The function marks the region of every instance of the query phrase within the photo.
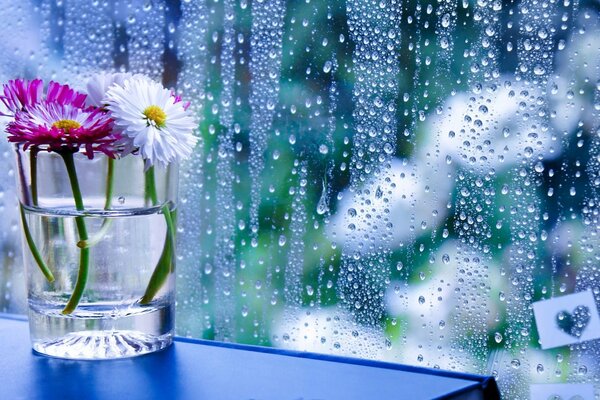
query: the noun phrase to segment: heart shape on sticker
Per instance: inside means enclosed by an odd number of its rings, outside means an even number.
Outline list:
[[[556,316],[556,321],[557,325],[561,330],[570,335],[579,339],[587,326],[591,318],[591,314],[589,308],[583,305],[578,305],[571,314],[567,311],[560,311]]]

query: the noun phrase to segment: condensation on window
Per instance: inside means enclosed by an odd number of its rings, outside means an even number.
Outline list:
[[[1,0],[0,76],[3,81],[20,76],[62,80],[79,87],[90,74],[100,71],[142,72],[171,86],[190,101],[199,118],[199,147],[182,168],[177,269],[177,330],[180,335],[373,359],[496,376],[505,398],[528,398],[531,383],[596,384],[600,378],[600,334],[582,332],[600,318],[595,309],[600,299],[599,201],[600,169],[600,10],[597,2],[584,0],[349,0],[345,1],[223,0],[93,0]],[[23,312],[26,307],[10,145],[0,140],[0,248],[0,311]],[[589,293],[591,303],[540,315],[534,315],[533,304],[577,293]],[[542,350],[540,336],[566,335],[565,345]]]

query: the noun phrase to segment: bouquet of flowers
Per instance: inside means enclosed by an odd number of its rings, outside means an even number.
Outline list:
[[[7,126],[8,139],[29,153],[31,180],[31,204],[35,207],[38,201],[38,183],[37,158],[40,152],[54,152],[64,160],[76,209],[83,214],[75,217],[78,238],[79,260],[77,277],[71,296],[61,313],[70,314],[76,309],[84,292],[90,266],[90,248],[100,241],[110,226],[110,219],[105,219],[99,232],[90,236],[86,224],[84,203],[73,155],[81,152],[90,159],[101,152],[108,157],[105,210],[111,209],[115,161],[124,157],[142,157],[144,163],[145,197],[152,205],[159,206],[154,177],[155,168],[165,168],[169,163],[177,162],[190,156],[198,139],[192,134],[197,125],[187,103],[168,89],[144,76],[125,73],[102,74],[92,77],[87,83],[87,93],[76,91],[67,85],[51,82],[45,87],[41,79],[28,80],[16,79],[3,85],[0,115],[9,120]],[[166,221],[167,231],[163,250],[140,303],[150,303],[172,270],[171,262],[174,251],[174,215],[167,205],[163,205],[161,211]],[[21,204],[20,211],[26,243],[41,271],[49,282],[54,281],[54,276],[37,247],[31,234]]]

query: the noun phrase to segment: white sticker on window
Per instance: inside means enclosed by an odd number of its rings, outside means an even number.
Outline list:
[[[548,349],[600,338],[600,318],[592,291],[587,291],[536,302],[532,304],[536,323],[542,349]]]

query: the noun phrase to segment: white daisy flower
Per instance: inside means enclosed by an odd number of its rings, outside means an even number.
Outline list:
[[[169,91],[160,84],[144,77],[135,76],[124,81],[122,85],[114,85],[110,87],[106,95],[107,109],[111,112],[117,129],[122,130],[123,137],[129,140],[131,146],[138,148],[146,164],[146,168],[156,164],[164,166],[174,161],[179,161],[190,156],[197,141],[192,132],[196,125],[195,120],[184,104]]]
[[[109,73],[101,72],[103,73],[96,74],[87,80],[86,85],[86,91],[88,95],[86,99],[86,106],[104,107],[107,103],[105,98],[108,90],[112,85],[117,85],[122,86],[126,80],[134,76],[130,73]]]

